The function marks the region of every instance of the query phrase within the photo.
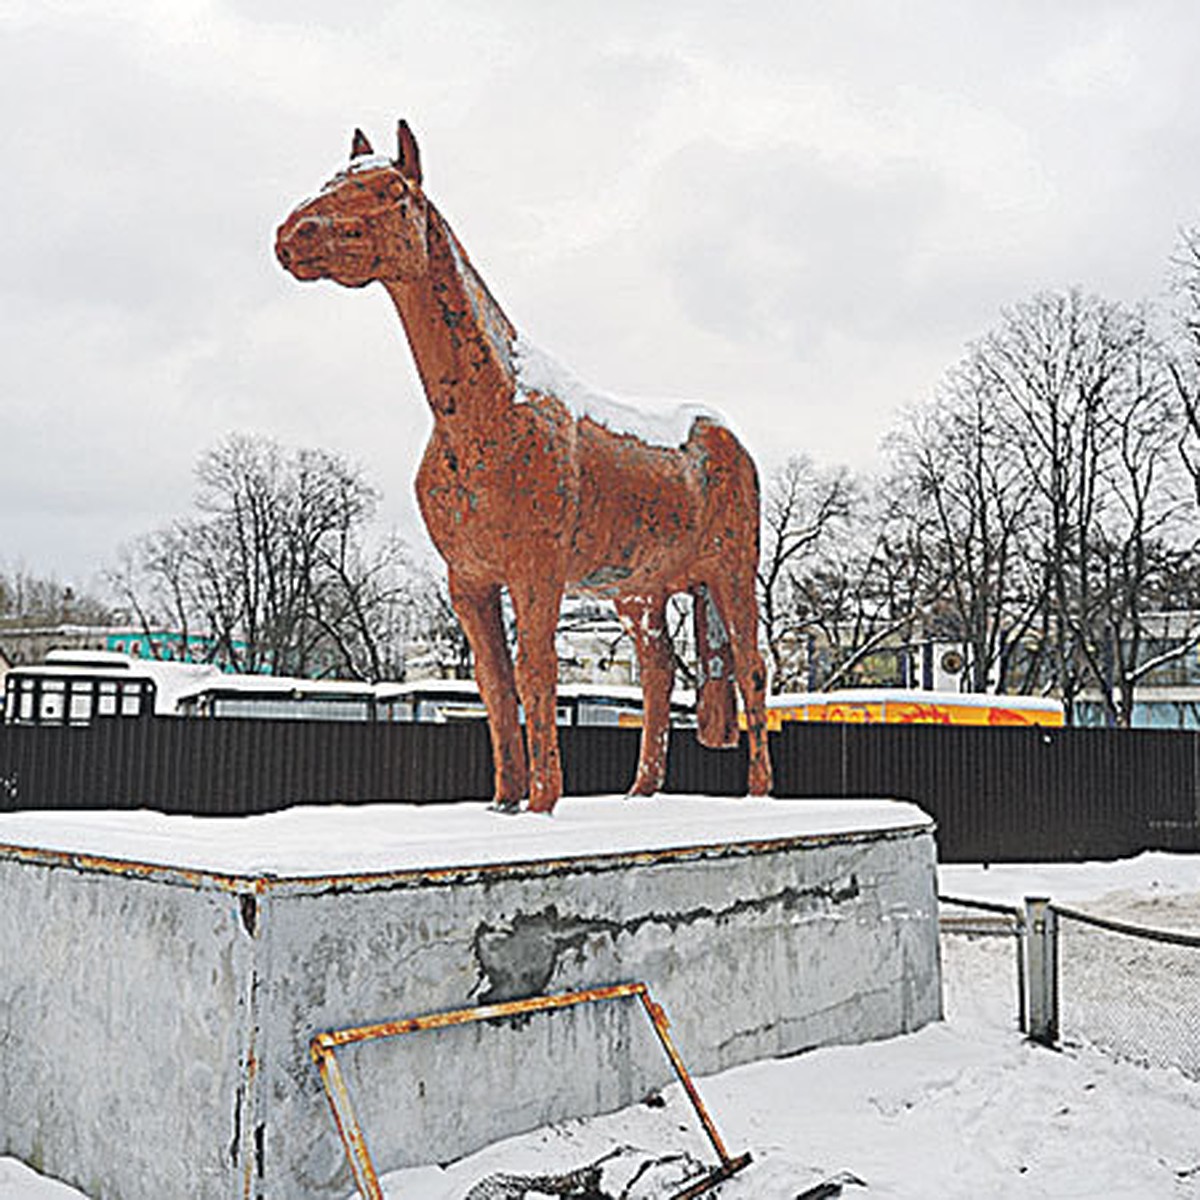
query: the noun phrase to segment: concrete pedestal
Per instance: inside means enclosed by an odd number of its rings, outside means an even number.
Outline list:
[[[333,1200],[353,1188],[308,1047],[314,1033],[473,1004],[634,981],[646,982],[672,1019],[675,1042],[694,1076],[823,1044],[864,1041],[910,1031],[940,1016],[934,845],[930,822],[913,806],[875,801],[736,801],[673,797],[646,802],[566,799],[553,818],[503,818],[474,805],[302,810],[243,820],[170,818],[155,814],[8,814],[0,822],[0,1149],[103,1200],[160,1200],[165,1196]],[[450,1159],[525,1128],[624,1106],[670,1080],[670,1071],[641,1013],[616,1002],[369,1043],[338,1052],[379,1170]]]

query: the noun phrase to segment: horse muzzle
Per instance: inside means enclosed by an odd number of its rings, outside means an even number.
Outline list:
[[[282,224],[277,231],[275,246],[276,257],[281,265],[298,279],[318,279],[328,274],[323,262],[328,221],[312,216],[300,217],[294,215]]]
[[[375,269],[379,264],[366,226],[359,220],[343,220],[319,216],[300,216],[295,214],[278,229],[275,249],[277,259],[286,270],[299,280],[331,279],[348,287],[361,287],[376,278]]]

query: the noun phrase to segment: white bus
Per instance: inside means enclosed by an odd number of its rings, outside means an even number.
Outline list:
[[[28,725],[86,725],[97,719],[175,715],[180,696],[221,673],[215,666],[150,660],[115,652],[92,650],[50,650],[41,664],[13,667],[6,676],[4,714],[6,723]]]
[[[242,718],[368,722],[376,719],[376,686],[362,681],[317,679],[250,674],[219,674],[205,681],[177,698],[177,713],[185,717],[218,718]]]
[[[159,661],[116,652],[55,650],[39,665],[13,668],[6,679],[5,720],[21,724],[85,725],[99,718],[161,716],[264,719],[443,723],[486,718],[486,710],[473,681],[431,679],[411,682],[374,684],[358,681],[224,673],[215,666]],[[558,724],[641,728],[642,692],[638,686],[567,684],[558,686]],[[677,692],[672,701],[672,725],[694,725],[694,702],[690,693]]]
[[[444,723],[459,720],[486,719],[486,710],[477,687],[472,681],[429,679],[419,681],[377,684],[378,720]],[[557,723],[561,726],[583,725],[640,728],[642,724],[642,691],[637,685],[559,684],[557,691]],[[675,726],[694,725],[694,700],[690,693],[680,691],[673,694],[670,719]]]

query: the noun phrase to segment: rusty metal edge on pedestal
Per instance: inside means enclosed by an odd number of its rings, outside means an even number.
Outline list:
[[[310,1052],[320,1074],[325,1093],[358,1190],[366,1200],[385,1200],[363,1131],[359,1123],[336,1054],[338,1047],[495,1019],[563,1009],[585,1003],[634,998],[639,999],[720,1163],[687,1186],[673,1200],[692,1200],[747,1166],[753,1160],[748,1152],[731,1157],[669,1033],[669,1021],[662,1006],[654,1001],[645,982],[633,982],[402,1018],[394,1021],[319,1033],[311,1039]]]

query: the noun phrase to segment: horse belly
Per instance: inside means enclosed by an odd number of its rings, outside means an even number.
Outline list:
[[[601,596],[673,590],[681,586],[697,550],[701,493],[693,470],[682,452],[633,444],[602,448],[608,452],[591,454],[582,460],[578,516],[568,574],[570,590]]]

